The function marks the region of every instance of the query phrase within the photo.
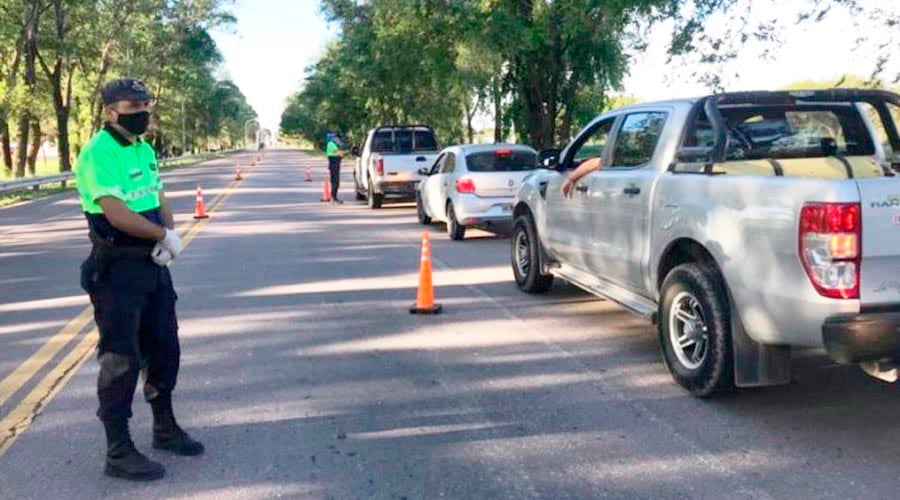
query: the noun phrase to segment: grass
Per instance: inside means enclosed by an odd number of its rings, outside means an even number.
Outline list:
[[[0,208],[19,203],[57,194],[74,189],[74,181],[68,182],[68,187],[64,189],[58,184],[54,184],[43,186],[36,190],[30,188],[10,193],[0,194]],[[225,157],[228,154],[214,153],[206,158],[200,159],[193,158],[177,159],[172,161],[161,167],[162,172],[175,168],[189,166],[214,159]],[[39,160],[37,166],[38,176],[45,175],[52,175],[58,173],[58,163],[54,166],[52,162],[48,162],[42,166]],[[41,168],[49,169],[45,172],[41,174]],[[0,176],[0,180],[5,180],[9,177]]]
[[[36,176],[43,176],[56,174],[60,173],[59,168],[59,159],[54,157],[52,158],[43,158],[39,156],[36,162]],[[4,168],[0,169],[0,181],[9,180],[15,178]]]

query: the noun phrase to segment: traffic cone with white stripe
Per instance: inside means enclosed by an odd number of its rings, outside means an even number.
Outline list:
[[[442,312],[442,305],[434,303],[434,292],[432,278],[430,235],[428,231],[424,231],[423,236],[420,263],[420,269],[419,284],[417,293],[416,302],[410,309],[410,314],[436,315]]]
[[[311,166],[307,166],[306,169],[306,177],[305,181],[308,182],[312,182],[313,180],[312,175],[312,171]]]
[[[236,163],[235,166],[235,176],[234,181],[239,181],[243,180],[243,177],[240,169],[240,165]]]
[[[197,188],[195,206],[195,210],[194,219],[205,219],[209,217],[205,210],[205,206],[201,187],[198,184]]]
[[[323,184],[323,195],[319,202],[332,202],[331,193],[331,186],[330,181],[327,177]]]

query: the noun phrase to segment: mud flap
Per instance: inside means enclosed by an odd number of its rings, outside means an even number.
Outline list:
[[[732,308],[731,319],[732,343],[733,347],[735,370],[735,385],[739,387],[752,387],[778,385],[783,385],[789,383],[791,379],[791,349],[787,346],[767,346],[757,343],[747,335],[736,311]]]

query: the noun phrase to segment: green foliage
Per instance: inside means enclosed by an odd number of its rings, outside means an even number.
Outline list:
[[[212,29],[229,25],[234,20],[227,11],[228,0],[0,0],[0,141],[11,141],[14,130],[3,138],[3,124],[15,124],[23,112],[38,118],[45,139],[54,139],[58,145],[71,144],[70,159],[102,124],[102,108],[98,93],[105,83],[117,77],[127,76],[142,79],[158,97],[150,137],[162,154],[185,150],[229,148],[241,142],[244,122],[257,116],[234,83],[220,76],[221,54],[209,33]],[[34,28],[34,54],[38,61],[37,84],[32,93],[23,83],[24,61],[29,49],[24,34],[29,26],[27,13],[35,5],[40,13]],[[68,131],[61,130],[61,122],[68,125]]]
[[[619,88],[628,66],[626,48],[631,42],[629,28],[639,19],[662,15],[681,3],[670,0],[573,0],[557,1],[535,0],[373,0],[366,2],[324,0],[323,9],[328,19],[341,25],[341,36],[309,70],[302,89],[289,100],[281,124],[283,132],[321,144],[327,131],[340,131],[358,141],[365,129],[384,123],[426,123],[436,129],[444,144],[473,139],[473,120],[480,115],[494,116],[495,140],[516,139],[541,147],[565,141],[606,104],[608,91]]]
[[[878,65],[869,81],[881,78],[892,82],[888,61],[900,37],[900,3],[851,0],[808,0],[792,5],[800,14],[761,22],[751,6],[768,2],[774,13],[780,0],[452,0],[323,0],[323,13],[342,28],[340,37],[308,71],[302,87],[288,102],[282,120],[282,132],[321,144],[327,131],[340,131],[358,141],[365,129],[382,123],[421,122],[434,126],[445,144],[473,139],[473,119],[480,114],[494,117],[495,140],[516,139],[539,148],[563,143],[599,111],[624,102],[610,95],[619,91],[630,64],[628,53],[646,48],[650,28],[670,19],[674,27],[669,48],[671,58],[691,68],[694,77],[714,91],[725,90],[727,65],[749,46],[762,50],[760,57],[772,56],[782,42],[780,36],[786,26],[849,14],[857,28],[863,20],[882,29],[860,35],[860,51],[870,47],[878,54]]]

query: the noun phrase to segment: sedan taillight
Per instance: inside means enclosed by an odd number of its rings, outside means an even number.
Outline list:
[[[376,160],[375,164],[375,168],[377,175],[384,175],[384,160],[380,158]]]
[[[860,205],[856,203],[811,203],[803,206],[800,219],[799,236],[800,258],[813,285],[821,295],[832,298],[849,299],[859,298],[861,247],[861,232]]]
[[[463,194],[473,194],[476,192],[476,188],[474,182],[470,177],[464,177],[457,180],[456,185],[456,189],[458,193]]]

